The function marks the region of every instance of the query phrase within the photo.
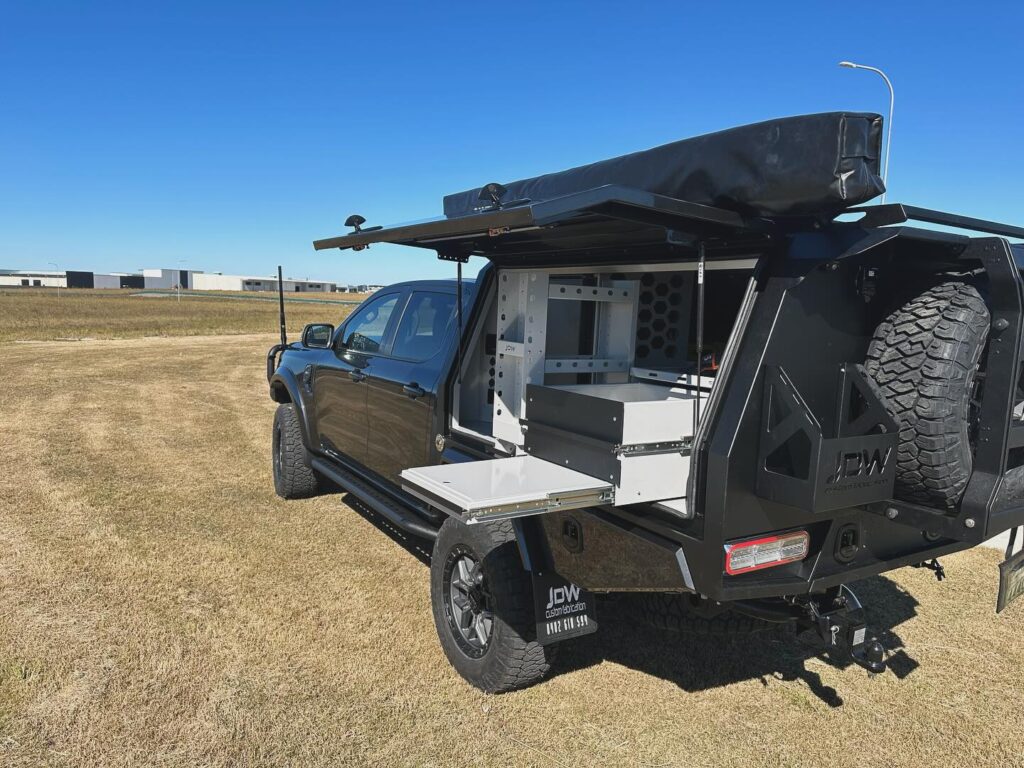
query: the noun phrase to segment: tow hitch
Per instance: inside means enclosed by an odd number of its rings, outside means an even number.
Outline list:
[[[851,660],[875,675],[886,670],[883,646],[876,640],[869,640],[863,606],[853,591],[844,584],[837,592],[809,601],[807,605],[808,617],[803,623],[808,624],[816,630],[829,652],[836,660],[845,661]]]
[[[937,558],[932,559],[932,560],[912,565],[915,568],[924,568],[933,571],[938,581],[940,582],[944,580],[946,575],[945,570]]]

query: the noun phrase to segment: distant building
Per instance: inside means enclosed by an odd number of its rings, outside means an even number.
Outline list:
[[[275,276],[257,276],[229,275],[191,270],[152,268],[142,270],[142,274],[118,273],[98,273],[86,271],[40,271],[0,269],[0,287],[43,287],[113,289],[125,288],[138,289],[176,289],[203,291],[278,291],[278,282]],[[334,292],[340,289],[335,282],[287,278],[282,282],[285,292]],[[365,292],[368,286],[349,287]]]
[[[196,290],[250,291],[278,291],[278,282],[276,276],[259,276],[227,275],[216,273],[195,272],[193,276],[193,282],[192,287]],[[300,280],[292,278],[284,278],[283,283],[284,292],[334,292],[337,288],[336,283],[324,281]]]
[[[1,270],[0,271],[0,287],[67,287],[67,277],[65,272],[61,271],[2,270]]]
[[[168,269],[143,269],[142,273],[144,280],[144,289],[167,289],[179,287],[185,289],[193,288],[193,276],[202,273],[190,270]]]
[[[145,287],[145,278],[142,274],[114,273],[105,274],[99,273],[83,273],[93,275],[93,282],[92,286],[82,286],[85,287],[91,287],[99,289],[121,289],[126,288],[137,289],[141,289]],[[71,287],[78,287],[72,284]],[[71,272],[69,272],[69,281]]]
[[[144,287],[144,277],[139,274],[117,273],[97,273],[85,271],[77,271],[67,270],[66,275],[68,288],[111,289],[131,288],[139,289]]]

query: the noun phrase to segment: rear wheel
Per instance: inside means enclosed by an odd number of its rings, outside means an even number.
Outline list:
[[[431,596],[433,615],[441,646],[450,662],[463,678],[481,690],[492,693],[522,688],[541,680],[549,670],[554,648],[536,643],[531,576],[522,567],[511,522],[501,522],[467,525],[449,518],[440,529],[431,560]]]
[[[899,499],[951,509],[959,502],[969,480],[973,464],[971,419],[975,416],[972,404],[991,319],[985,302],[974,287],[960,282],[947,282],[924,291],[890,314],[878,327],[869,346],[865,367],[885,396],[887,408],[899,427],[895,495]]]
[[[275,414],[272,437],[272,460],[275,492],[284,499],[304,498],[315,495],[319,489],[318,477],[311,466],[309,453],[304,445],[298,415],[292,403],[279,404]]]

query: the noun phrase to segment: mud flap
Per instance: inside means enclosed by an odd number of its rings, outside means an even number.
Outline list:
[[[534,598],[537,642],[544,645],[597,632],[598,626],[596,621],[595,600],[593,593],[566,580],[554,572],[544,573],[534,571],[532,575]]]
[[[1019,552],[1012,554],[1017,535],[1020,528],[1014,528],[1010,535],[1010,540],[1006,552],[1006,560],[999,565],[1000,575],[1000,581],[997,602],[996,612],[1000,613],[1024,593],[1024,548]]]

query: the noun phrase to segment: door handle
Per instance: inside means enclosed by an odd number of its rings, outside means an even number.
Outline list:
[[[426,392],[423,388],[414,383],[403,385],[403,392],[411,398],[416,399],[423,396]]]
[[[359,382],[365,379],[367,375],[361,371],[358,370],[354,370],[349,372],[350,379],[355,382]]]

